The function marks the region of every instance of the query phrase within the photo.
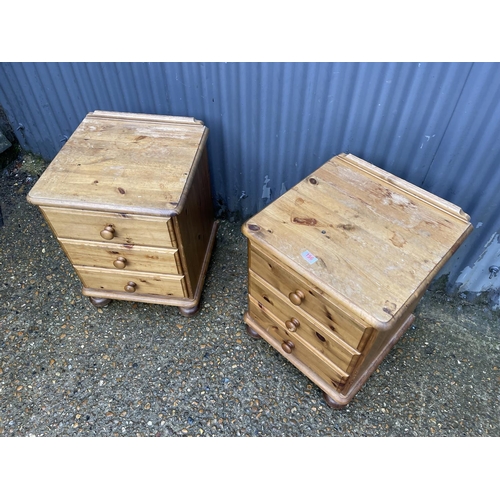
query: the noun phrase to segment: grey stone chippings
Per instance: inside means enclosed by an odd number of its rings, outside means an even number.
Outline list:
[[[500,436],[499,314],[486,309],[484,305],[446,296],[439,288],[426,293],[416,312],[416,321],[345,410],[332,410],[325,403],[320,390],[264,341],[250,339],[242,318],[247,306],[247,247],[238,222],[221,221],[198,315],[186,319],[174,307],[115,301],[104,308],[95,308],[81,293],[80,281],[37,208],[26,203],[26,195],[38,177],[23,171],[20,160],[5,169],[0,178],[0,201],[4,222],[0,235],[0,437],[15,436],[357,436]]]

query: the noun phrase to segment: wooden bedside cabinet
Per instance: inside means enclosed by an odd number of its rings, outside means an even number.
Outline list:
[[[413,311],[431,281],[472,230],[469,216],[456,206],[350,154],[339,154],[246,222],[241,229],[248,240],[249,262],[249,281],[248,310],[244,317],[248,333],[255,338],[263,338],[322,390],[327,404],[333,408],[341,408],[349,403],[413,321]]]
[[[178,306],[182,315],[189,316],[197,312],[206,272],[215,240],[218,223],[214,220],[206,146],[208,130],[201,121],[185,117],[96,111],[87,115],[28,194],[27,201],[39,207],[83,284],[83,293],[96,306],[105,305],[112,299]]]

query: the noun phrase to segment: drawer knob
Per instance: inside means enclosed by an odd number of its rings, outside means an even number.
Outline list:
[[[285,324],[286,327],[289,331],[294,332],[295,332],[300,325],[300,324],[299,320],[295,318],[291,318],[291,319],[286,321]]]
[[[283,342],[281,346],[284,351],[289,354],[290,354],[295,347],[294,343],[292,341],[288,340]]]
[[[115,230],[113,226],[111,225],[107,225],[100,233],[100,234],[103,239],[110,240],[114,238],[114,232]]]
[[[136,287],[137,285],[133,281],[129,281],[125,287],[124,288],[126,292],[132,293],[136,291]]]
[[[304,299],[305,297],[304,293],[300,290],[296,290],[295,292],[291,292],[289,295],[289,300],[295,305],[300,305]]]
[[[117,258],[113,263],[114,266],[119,269],[123,269],[126,267],[127,263],[127,260],[123,257],[121,256]]]

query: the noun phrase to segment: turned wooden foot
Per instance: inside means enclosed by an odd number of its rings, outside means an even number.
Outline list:
[[[326,403],[330,408],[335,409],[342,409],[346,406],[341,404],[340,404],[337,402],[327,394],[324,391],[323,393],[323,397]]]
[[[94,297],[89,297],[90,302],[96,307],[104,307],[108,305],[111,301],[111,299]]]
[[[198,312],[199,308],[199,304],[196,305],[190,308],[183,307],[179,307],[179,310],[180,314],[186,317],[190,317],[194,315]]]
[[[261,337],[258,333],[251,328],[249,327],[251,326],[246,325],[247,333],[251,338],[256,339],[260,339]]]

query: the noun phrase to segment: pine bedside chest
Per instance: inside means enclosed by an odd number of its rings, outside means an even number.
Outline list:
[[[88,296],[95,306],[104,305],[113,299],[178,306],[181,314],[189,316],[197,312],[206,272],[216,236],[217,226],[213,213],[206,145],[208,130],[203,123],[192,118],[114,112],[96,111],[87,115],[39,179],[28,195],[28,202],[38,206],[83,284],[83,295]]]
[[[249,264],[249,303],[244,318],[250,336],[264,339],[321,389],[326,403],[333,408],[341,408],[349,403],[413,321],[413,311],[433,278],[472,230],[469,216],[456,206],[350,154],[339,154],[247,221],[241,229],[248,240]]]

